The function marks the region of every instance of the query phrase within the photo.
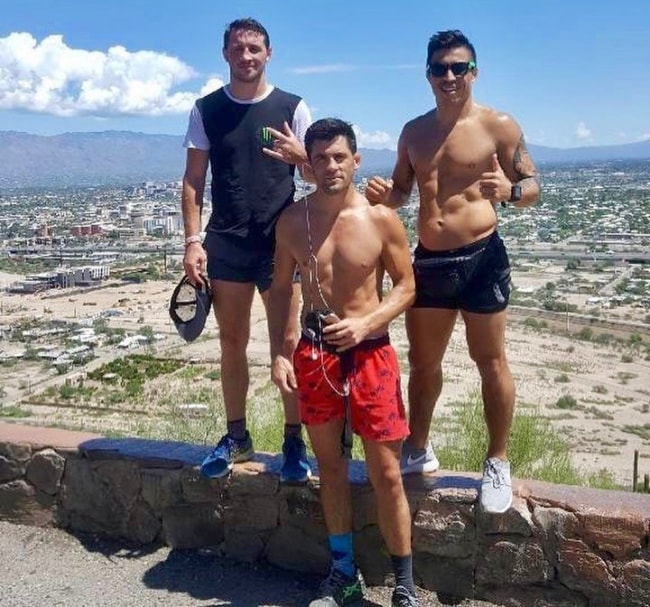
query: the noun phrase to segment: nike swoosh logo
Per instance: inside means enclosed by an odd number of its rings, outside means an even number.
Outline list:
[[[426,453],[414,458],[410,455],[407,458],[407,465],[410,466],[421,462],[426,459]]]

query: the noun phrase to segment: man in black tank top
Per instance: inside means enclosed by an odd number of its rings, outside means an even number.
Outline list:
[[[255,19],[240,19],[229,24],[224,34],[223,55],[229,66],[230,80],[228,84],[197,101],[191,113],[184,145],[187,149],[187,161],[183,181],[182,204],[185,233],[184,270],[191,280],[198,282],[205,273],[210,280],[221,346],[221,378],[228,430],[201,466],[202,474],[212,479],[228,474],[234,463],[249,460],[253,453],[253,446],[246,422],[246,400],[249,384],[249,373],[246,352],[250,330],[250,313],[256,286],[266,307],[272,275],[276,220],[283,209],[293,201],[295,166],[307,161],[302,139],[311,121],[309,110],[301,98],[272,86],[266,82],[265,67],[272,54],[268,33]],[[305,450],[296,399],[284,394],[285,425],[281,481],[305,482],[311,473]],[[201,214],[208,164],[211,171],[212,212],[206,228],[205,240],[201,236]],[[288,353],[292,353],[298,338],[298,292],[297,288],[292,305],[292,321],[284,341]]]

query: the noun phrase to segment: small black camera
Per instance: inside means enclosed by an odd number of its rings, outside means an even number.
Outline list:
[[[326,317],[333,314],[332,310],[325,308],[326,309],[312,310],[307,313],[305,317],[305,326],[307,330],[313,334],[313,338],[321,339],[323,336],[323,329],[327,324]]]

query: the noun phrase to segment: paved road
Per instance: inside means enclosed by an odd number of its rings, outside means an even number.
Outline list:
[[[228,562],[213,554],[196,551],[173,551],[168,548],[130,548],[116,542],[85,535],[76,537],[57,529],[41,529],[0,522],[0,606],[5,607],[183,607],[215,607],[224,605],[234,607],[295,607],[307,605],[318,583],[317,579],[266,566],[254,567]],[[436,607],[453,604],[459,607],[491,607],[489,603],[468,600],[457,603],[440,603],[433,593],[420,592],[423,607]],[[368,589],[366,607],[390,605],[391,590],[387,588]]]

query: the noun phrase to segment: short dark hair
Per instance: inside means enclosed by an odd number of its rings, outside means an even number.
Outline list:
[[[338,136],[342,136],[346,138],[349,147],[354,155],[357,151],[357,143],[355,134],[351,124],[340,119],[336,118],[324,118],[316,121],[306,130],[304,141],[306,150],[308,157],[311,157],[311,151],[316,141],[330,141]]]
[[[240,30],[250,30],[258,33],[262,35],[267,49],[270,48],[270,37],[265,27],[258,21],[252,18],[243,18],[232,21],[226,28],[223,38],[223,47],[225,50],[228,46],[230,36],[232,32]]]
[[[464,47],[470,51],[472,60],[477,64],[476,52],[474,46],[460,30],[447,30],[440,31],[430,37],[428,44],[426,64],[429,65],[432,56],[436,51]]]

